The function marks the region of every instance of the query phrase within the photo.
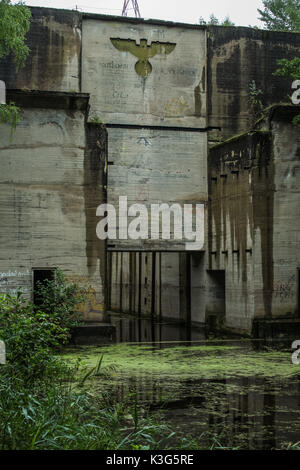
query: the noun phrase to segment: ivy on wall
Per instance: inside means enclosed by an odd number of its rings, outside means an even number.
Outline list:
[[[6,124],[10,124],[11,128],[11,133],[10,138],[11,140],[14,132],[15,132],[17,124],[21,119],[20,116],[19,108],[12,102],[9,104],[0,104],[0,123]]]

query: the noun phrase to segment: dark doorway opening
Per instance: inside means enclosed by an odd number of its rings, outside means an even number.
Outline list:
[[[41,298],[39,297],[38,290],[39,282],[43,284],[45,281],[49,280],[53,280],[55,275],[55,268],[49,269],[50,268],[41,269],[43,268],[39,268],[37,269],[33,269],[33,301],[36,306],[42,305],[41,304]]]
[[[225,270],[207,270],[208,290],[207,296],[206,317],[206,322],[211,330],[222,328],[225,320],[226,310],[225,287]]]
[[[297,307],[298,317],[300,317],[300,268],[298,268],[297,271],[298,276],[297,277],[297,305],[298,303]]]

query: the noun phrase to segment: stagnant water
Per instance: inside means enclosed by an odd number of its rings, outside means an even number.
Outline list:
[[[300,365],[292,365],[290,344],[276,341],[266,344],[261,341],[206,338],[204,330],[176,325],[172,323],[156,323],[146,320],[113,317],[112,321],[116,326],[117,344],[100,347],[83,347],[67,351],[66,357],[71,359],[80,358],[82,368],[88,369],[96,364],[103,353],[103,360],[101,368],[103,375],[92,380],[89,385],[94,393],[108,392],[121,400],[128,399],[128,395],[135,398],[140,405],[153,411],[159,409],[171,426],[179,435],[192,437],[205,448],[209,448],[212,436],[218,436],[219,443],[225,447],[245,449],[279,449],[300,441]]]

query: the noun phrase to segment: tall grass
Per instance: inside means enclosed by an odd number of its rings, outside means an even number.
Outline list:
[[[20,293],[16,296],[0,296],[0,337],[5,341],[7,348],[7,365],[0,365],[0,450],[76,450],[105,449],[103,450],[147,448],[155,449],[167,442],[172,434],[166,425],[157,422],[150,416],[139,416],[137,403],[133,408],[127,403],[114,403],[108,395],[93,396],[81,387],[89,377],[102,377],[112,372],[102,365],[103,356],[100,357],[96,367],[87,372],[78,384],[78,365],[72,368],[55,355],[68,336],[68,328],[73,320],[72,310],[74,306],[73,295],[77,288],[67,284],[62,273],[58,273],[55,281],[46,286],[40,286],[39,296],[44,299],[43,312],[24,299]]]
[[[176,448],[188,448],[188,439],[178,440],[176,436],[164,422],[162,418],[149,413],[142,412],[135,395],[133,402],[131,395],[121,402],[117,402],[107,394],[92,395],[84,386],[87,380],[96,377],[100,380],[113,371],[107,367],[103,367],[103,355],[99,359],[97,365],[78,379],[79,362],[73,369],[55,354],[68,337],[74,302],[71,298],[76,287],[67,285],[62,275],[57,277],[56,281],[40,292],[44,294],[44,312],[38,309],[19,294],[15,296],[0,296],[0,337],[5,341],[7,348],[7,365],[0,365],[0,450],[141,450],[158,450]],[[193,449],[198,448],[198,443],[194,441],[190,443]],[[50,295],[53,290],[55,297]]]
[[[166,425],[158,422],[149,415],[139,417],[137,406],[133,407],[126,403],[114,403],[109,396],[102,395],[95,397],[84,391],[79,391],[74,389],[73,375],[66,377],[66,369],[63,367],[61,374],[56,371],[55,380],[53,376],[26,387],[23,380],[19,377],[10,375],[9,370],[1,370],[0,379],[0,450],[96,450],[153,449],[166,448],[173,434]]]

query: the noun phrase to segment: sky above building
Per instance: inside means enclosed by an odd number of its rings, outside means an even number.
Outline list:
[[[207,20],[212,12],[218,18],[222,20],[228,15],[236,25],[247,26],[252,26],[256,25],[261,27],[264,25],[258,20],[258,16],[257,8],[262,8],[262,0],[211,0],[208,2],[202,2],[198,0],[138,0],[139,5],[142,17],[174,21],[188,23],[198,23],[200,16]],[[81,11],[103,14],[121,15],[124,0],[45,0],[41,1],[37,0],[26,0],[23,2],[30,6],[38,6],[71,9],[77,9]],[[133,11],[130,11],[128,16],[134,16]]]

